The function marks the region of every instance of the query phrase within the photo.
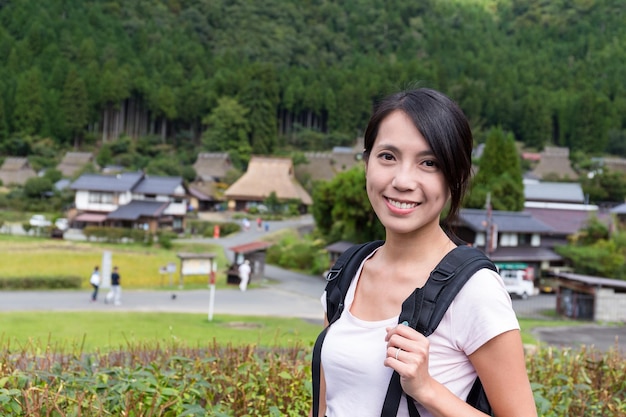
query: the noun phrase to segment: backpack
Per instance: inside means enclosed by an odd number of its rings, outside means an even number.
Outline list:
[[[434,332],[454,298],[466,282],[480,269],[487,268],[497,272],[495,265],[479,250],[469,246],[461,245],[449,252],[433,270],[424,286],[415,290],[403,303],[398,322],[408,321],[409,325],[427,337]],[[313,393],[313,417],[319,416],[321,348],[328,329],[341,316],[344,306],[344,299],[351,282],[364,259],[385,242],[378,240],[350,247],[340,256],[326,276],[327,283],[326,288],[327,315],[328,325],[319,335],[314,346],[312,361]],[[394,370],[380,417],[396,416],[403,392],[401,387],[399,374]],[[467,398],[467,403],[491,416],[491,409],[479,378],[477,377]],[[411,398],[407,396],[409,415],[415,417],[420,415]]]

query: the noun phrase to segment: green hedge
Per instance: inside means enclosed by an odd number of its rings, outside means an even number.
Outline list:
[[[168,347],[128,344],[123,350],[106,353],[61,352],[35,346],[10,349],[6,346],[0,350],[0,362],[3,366],[0,376],[0,414],[19,417],[49,415],[63,417],[83,415],[93,417],[117,415],[144,416],[308,416],[311,398],[310,348],[298,346],[288,348],[232,347],[214,343],[207,346],[187,347],[173,341]],[[623,399],[626,392],[626,357],[616,351],[603,353],[586,350],[576,351],[547,348],[526,357],[539,417],[577,416],[594,417],[616,417],[626,415],[626,403]]]
[[[0,290],[24,290],[47,289],[74,289],[81,288],[82,278],[74,276],[59,276],[57,277],[18,277],[4,278],[0,277]]]
[[[223,237],[233,233],[239,232],[241,229],[241,225],[235,222],[216,222],[193,219],[187,221],[187,232],[192,235],[199,235],[205,237],[213,237],[215,224],[220,227],[220,236]]]

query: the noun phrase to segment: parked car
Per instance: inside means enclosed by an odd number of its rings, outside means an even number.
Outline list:
[[[525,299],[532,295],[536,295],[538,291],[535,289],[534,282],[531,280],[526,279],[526,270],[500,270],[500,274],[504,281],[505,287],[511,296],[515,296],[519,298]]]
[[[51,226],[51,221],[47,220],[45,216],[40,214],[35,214],[30,218],[29,223],[32,227],[44,227]]]

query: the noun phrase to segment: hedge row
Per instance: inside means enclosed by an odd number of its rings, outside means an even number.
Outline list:
[[[0,354],[0,415],[23,416],[102,416],[119,415],[148,417],[153,416],[303,416],[309,413],[311,396],[309,348],[301,347],[265,349],[252,346],[241,347],[221,346],[215,342],[209,346],[191,348],[173,344],[166,347],[129,345],[124,350],[103,354],[64,353],[33,347],[28,351],[11,351],[5,347]],[[543,417],[577,416],[594,417],[616,417],[626,415],[626,358],[616,350],[605,353],[583,350],[544,349],[527,357],[527,366],[539,415]]]
[[[30,290],[53,289],[75,289],[80,288],[83,280],[82,278],[75,276],[58,276],[54,277],[16,277],[6,278],[0,277],[0,290]]]
[[[190,234],[195,236],[199,235],[205,237],[213,237],[214,233],[214,227],[217,225],[220,229],[220,236],[223,237],[233,233],[239,232],[241,228],[240,224],[233,222],[217,222],[198,220],[193,219],[187,221],[187,230]]]

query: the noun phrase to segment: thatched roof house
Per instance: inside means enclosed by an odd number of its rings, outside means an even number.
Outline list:
[[[322,180],[326,181],[331,180],[339,173],[350,169],[356,165],[362,163],[362,151],[357,151],[352,148],[336,147],[330,152],[308,152],[304,154],[307,162],[296,166],[295,170],[297,178],[306,186],[315,181]]]
[[[229,200],[235,201],[236,209],[245,209],[248,203],[262,203],[273,191],[279,200],[284,200],[296,199],[301,201],[304,206],[312,205],[312,200],[310,196],[296,179],[292,160],[288,158],[254,156],[250,161],[246,173],[225,191],[225,197]]]
[[[18,185],[24,185],[28,179],[32,178],[37,176],[36,172],[30,165],[27,158],[17,157],[9,157],[4,160],[4,162],[0,168],[0,179],[3,185],[9,185],[13,184]]]
[[[233,169],[228,153],[199,153],[197,159],[193,166],[196,172],[196,177],[203,181],[215,181],[220,182],[229,170]]]
[[[94,155],[90,152],[67,152],[64,157],[62,161],[57,165],[57,169],[61,172],[64,177],[72,177],[85,166],[90,163],[94,163]]]
[[[572,169],[570,160],[569,159],[569,149],[560,147],[546,147],[540,155],[540,160],[532,172],[533,176],[540,179],[543,179],[550,175],[554,175],[561,179],[567,179],[574,180],[578,178],[578,174]]]

